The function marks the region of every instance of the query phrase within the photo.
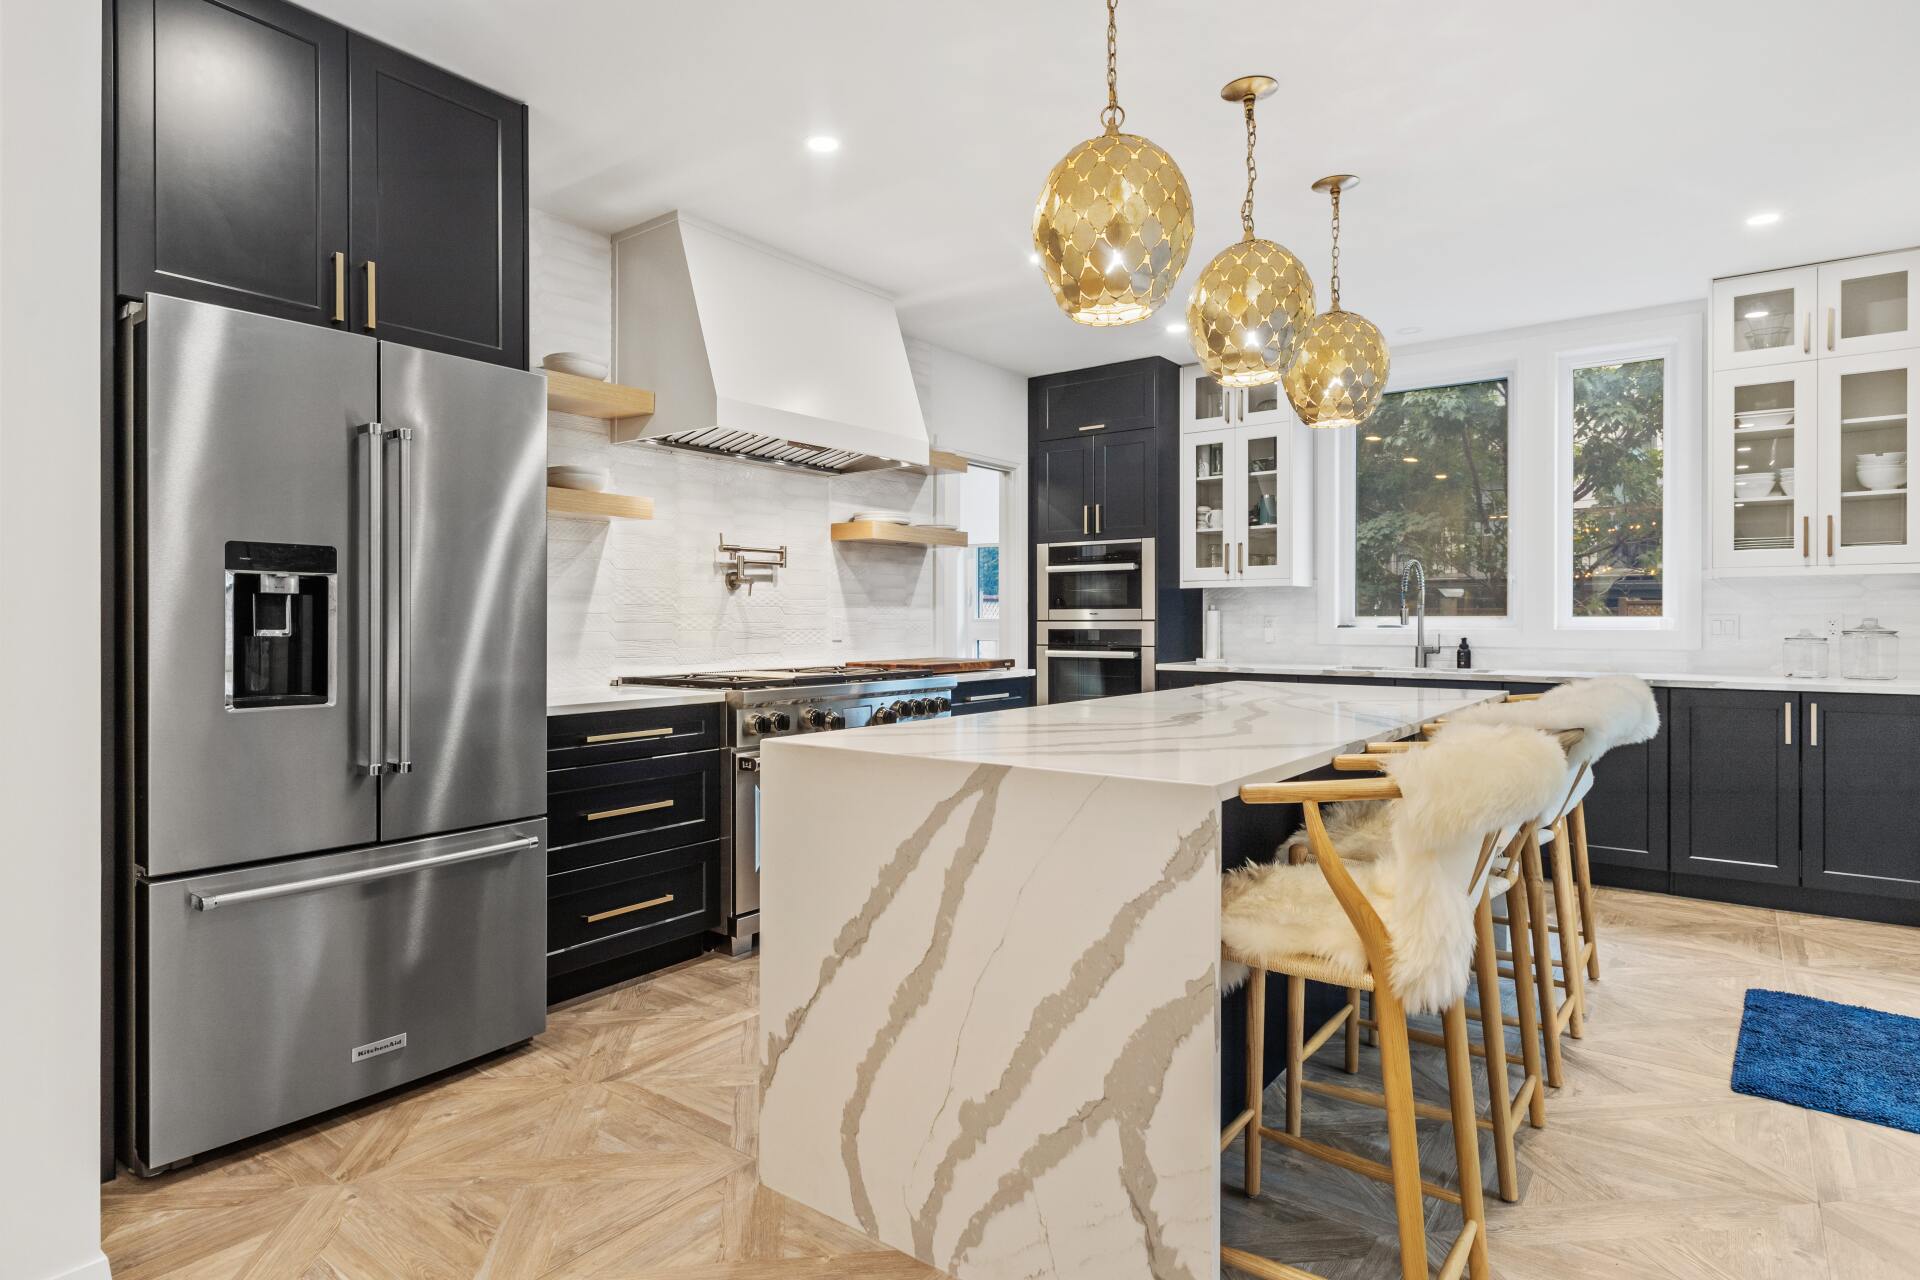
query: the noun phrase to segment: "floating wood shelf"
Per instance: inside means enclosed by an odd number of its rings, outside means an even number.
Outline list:
[[[651,415],[655,409],[655,397],[651,391],[590,379],[553,370],[544,370],[548,382],[547,407],[551,411],[610,420]]]
[[[965,547],[968,541],[967,534],[959,530],[942,530],[870,521],[851,521],[832,524],[831,529],[832,542],[882,543],[930,547]]]
[[[928,463],[923,466],[910,464],[902,466],[901,470],[916,474],[929,475],[964,473],[969,465],[966,459],[959,454],[937,449],[930,449]]]
[[[644,520],[653,518],[653,501],[649,498],[548,486],[547,491],[548,514],[591,519],[635,519]]]

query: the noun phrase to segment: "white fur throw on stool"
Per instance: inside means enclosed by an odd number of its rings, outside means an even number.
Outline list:
[[[1521,725],[1550,732],[1573,729],[1584,730],[1584,736],[1567,750],[1570,766],[1591,765],[1616,746],[1648,741],[1658,733],[1659,715],[1653,692],[1645,682],[1634,676],[1610,676],[1573,681],[1553,687],[1534,700],[1482,704],[1467,708],[1448,718],[1448,725],[1493,723]],[[1450,730],[1444,727],[1436,737],[1436,742]]]
[[[1449,732],[1447,741],[1390,757],[1382,766],[1403,793],[1368,820],[1385,821],[1391,839],[1376,860],[1351,864],[1348,869],[1386,927],[1394,947],[1388,981],[1410,1012],[1440,1012],[1465,995],[1475,937],[1470,881],[1486,834],[1524,823],[1552,803],[1565,778],[1568,762],[1558,741],[1537,730],[1515,726],[1463,725]],[[1323,958],[1356,978],[1367,968],[1363,945],[1317,865],[1249,864],[1223,877],[1222,936],[1225,955],[1258,962],[1305,954]],[[1230,989],[1245,979],[1244,965],[1223,961],[1222,983]]]

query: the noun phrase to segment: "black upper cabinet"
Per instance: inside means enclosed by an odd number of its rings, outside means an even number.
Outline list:
[[[1166,365],[1177,379],[1177,368],[1164,361],[1138,360],[1038,378],[1030,402],[1030,430],[1035,441],[1151,429],[1161,424],[1164,371],[1157,366]]]
[[[353,35],[349,57],[351,238],[354,259],[353,326],[383,338],[447,353],[525,367],[526,361],[526,114],[525,107],[375,41]]]
[[[1092,537],[1092,458],[1085,440],[1064,440],[1041,445],[1034,450],[1035,536],[1041,542],[1063,542]]]
[[[1803,694],[1805,705],[1801,754],[1804,864],[1803,879],[1806,887],[1907,898],[1920,898],[1920,789],[1911,784],[1920,776],[1920,704],[1899,695]]]
[[[1088,440],[1089,470],[1093,480],[1091,495],[1095,507],[1092,529],[1096,536],[1116,538],[1148,538],[1156,535],[1156,458],[1161,445],[1152,433],[1136,432],[1114,437],[1098,437]]]
[[[519,367],[526,366],[527,247],[526,108],[279,0],[117,0],[116,13],[115,280],[121,297],[165,293],[310,323],[349,328],[398,342]]]
[[[1670,822],[1673,873],[1797,886],[1800,879],[1800,695],[1776,691],[1671,690],[1669,748],[1671,769]],[[1876,818],[1885,808],[1877,803],[1869,811]]]
[[[347,32],[302,9],[268,0],[120,0],[117,10],[116,280],[120,295],[139,298],[151,290],[311,323],[329,323],[346,308],[336,297],[333,254],[348,254]]]

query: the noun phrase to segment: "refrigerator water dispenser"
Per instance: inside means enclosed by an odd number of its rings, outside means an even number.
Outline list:
[[[226,647],[225,703],[230,711],[333,705],[337,650],[337,553],[334,547],[252,542],[227,542],[225,551]]]

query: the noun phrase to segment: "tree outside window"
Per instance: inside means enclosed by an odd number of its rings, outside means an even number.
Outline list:
[[[1660,617],[1663,612],[1663,508],[1664,500],[1665,360],[1654,358],[1579,368],[1572,370],[1572,612],[1575,617]]]
[[[1387,394],[1356,442],[1355,499],[1355,618],[1398,615],[1400,570],[1408,558],[1418,558],[1427,574],[1429,614],[1503,618],[1508,613],[1508,385],[1505,378]]]

